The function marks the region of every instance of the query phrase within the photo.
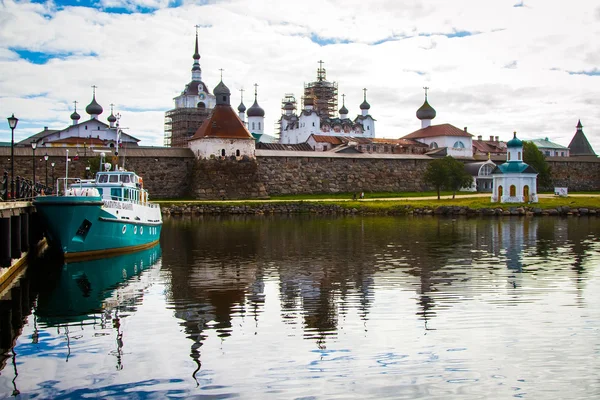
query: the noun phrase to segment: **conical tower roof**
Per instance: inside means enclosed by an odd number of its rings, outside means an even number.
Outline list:
[[[597,156],[593,149],[582,130],[583,127],[579,119],[577,126],[577,130],[575,134],[568,147],[570,156]]]

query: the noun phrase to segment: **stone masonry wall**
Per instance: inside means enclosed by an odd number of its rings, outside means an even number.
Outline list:
[[[265,184],[267,192],[271,195],[303,193],[324,193],[374,191],[380,192],[401,191],[419,191],[428,189],[427,185],[423,183],[422,177],[429,160],[411,159],[384,159],[342,158],[277,157],[262,157],[258,157],[260,180]]]
[[[194,158],[191,151],[181,151],[187,149],[154,149],[143,148],[127,150],[126,159],[126,169],[134,171],[144,179],[144,187],[148,189],[152,199],[174,199],[190,196],[190,187]],[[46,165],[48,173],[48,186],[52,186],[52,171],[55,179],[65,177],[66,149],[62,148],[45,148],[36,150],[36,181],[45,184],[46,180]],[[86,154],[80,149],[81,154],[76,157],[75,149],[70,149],[69,178],[86,178],[86,166],[90,165],[93,172],[97,170],[99,163],[99,155],[87,149]],[[15,147],[14,177],[20,176],[32,180],[33,159],[31,148]],[[6,148],[0,148],[0,173],[7,171],[10,180],[11,165],[10,158],[10,147]],[[46,164],[44,154],[48,154],[49,158]],[[112,162],[111,158],[107,157],[106,162]],[[56,163],[53,170],[51,166],[52,162]]]
[[[196,160],[189,149],[149,148],[127,149],[126,167],[142,176],[152,199],[176,199],[180,198],[215,199],[266,198],[270,195],[349,192],[422,191],[431,189],[423,182],[422,177],[429,160],[415,159],[382,158],[290,157],[258,156],[256,160]],[[554,186],[566,186],[570,192],[600,190],[600,160],[574,160],[549,161],[552,171]],[[66,150],[61,147],[36,150],[36,178],[41,184],[45,182],[46,163],[43,159],[44,154],[48,154],[48,179],[51,186],[52,175],[51,162],[55,163],[54,178],[64,177]],[[15,148],[15,176],[21,176],[32,179],[32,152],[30,148]],[[85,166],[99,162],[97,154],[79,155],[76,161],[71,148],[69,168],[69,177],[85,177]],[[0,172],[6,170],[10,174],[10,147],[0,147]]]

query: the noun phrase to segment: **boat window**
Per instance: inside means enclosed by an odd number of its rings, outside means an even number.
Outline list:
[[[108,182],[108,175],[104,174],[100,174],[98,178],[98,182],[100,183],[104,183]]]
[[[121,194],[121,188],[111,188],[111,199],[114,200],[120,200]],[[112,176],[111,177],[112,179]]]
[[[109,182],[112,183],[117,183],[119,179],[119,176],[117,175],[110,175],[109,178]]]
[[[120,175],[120,181],[124,183],[130,183],[130,175],[126,174],[128,175]]]

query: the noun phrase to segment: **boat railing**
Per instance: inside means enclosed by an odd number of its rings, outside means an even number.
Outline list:
[[[58,178],[56,184],[56,193],[61,196],[64,196],[69,188],[82,188],[86,180],[82,180],[81,178]]]
[[[119,196],[111,194],[108,195],[109,199],[114,201],[118,201],[130,203],[145,206],[151,208],[161,208],[158,204],[150,202],[148,199],[148,191],[144,189],[135,188],[130,188],[131,190],[135,190],[139,192],[139,199],[134,199],[130,197]]]

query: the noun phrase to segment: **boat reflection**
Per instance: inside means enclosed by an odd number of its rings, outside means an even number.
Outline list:
[[[137,252],[107,258],[65,263],[58,275],[56,284],[48,286],[50,290],[46,292],[40,290],[36,310],[37,321],[47,326],[62,325],[87,319],[88,315],[101,312],[105,313],[118,307],[125,307],[135,305],[141,298],[143,290],[151,284],[153,274],[140,274],[156,264],[161,254],[160,246],[156,245],[152,248]],[[158,273],[159,268],[153,268],[154,273]]]

